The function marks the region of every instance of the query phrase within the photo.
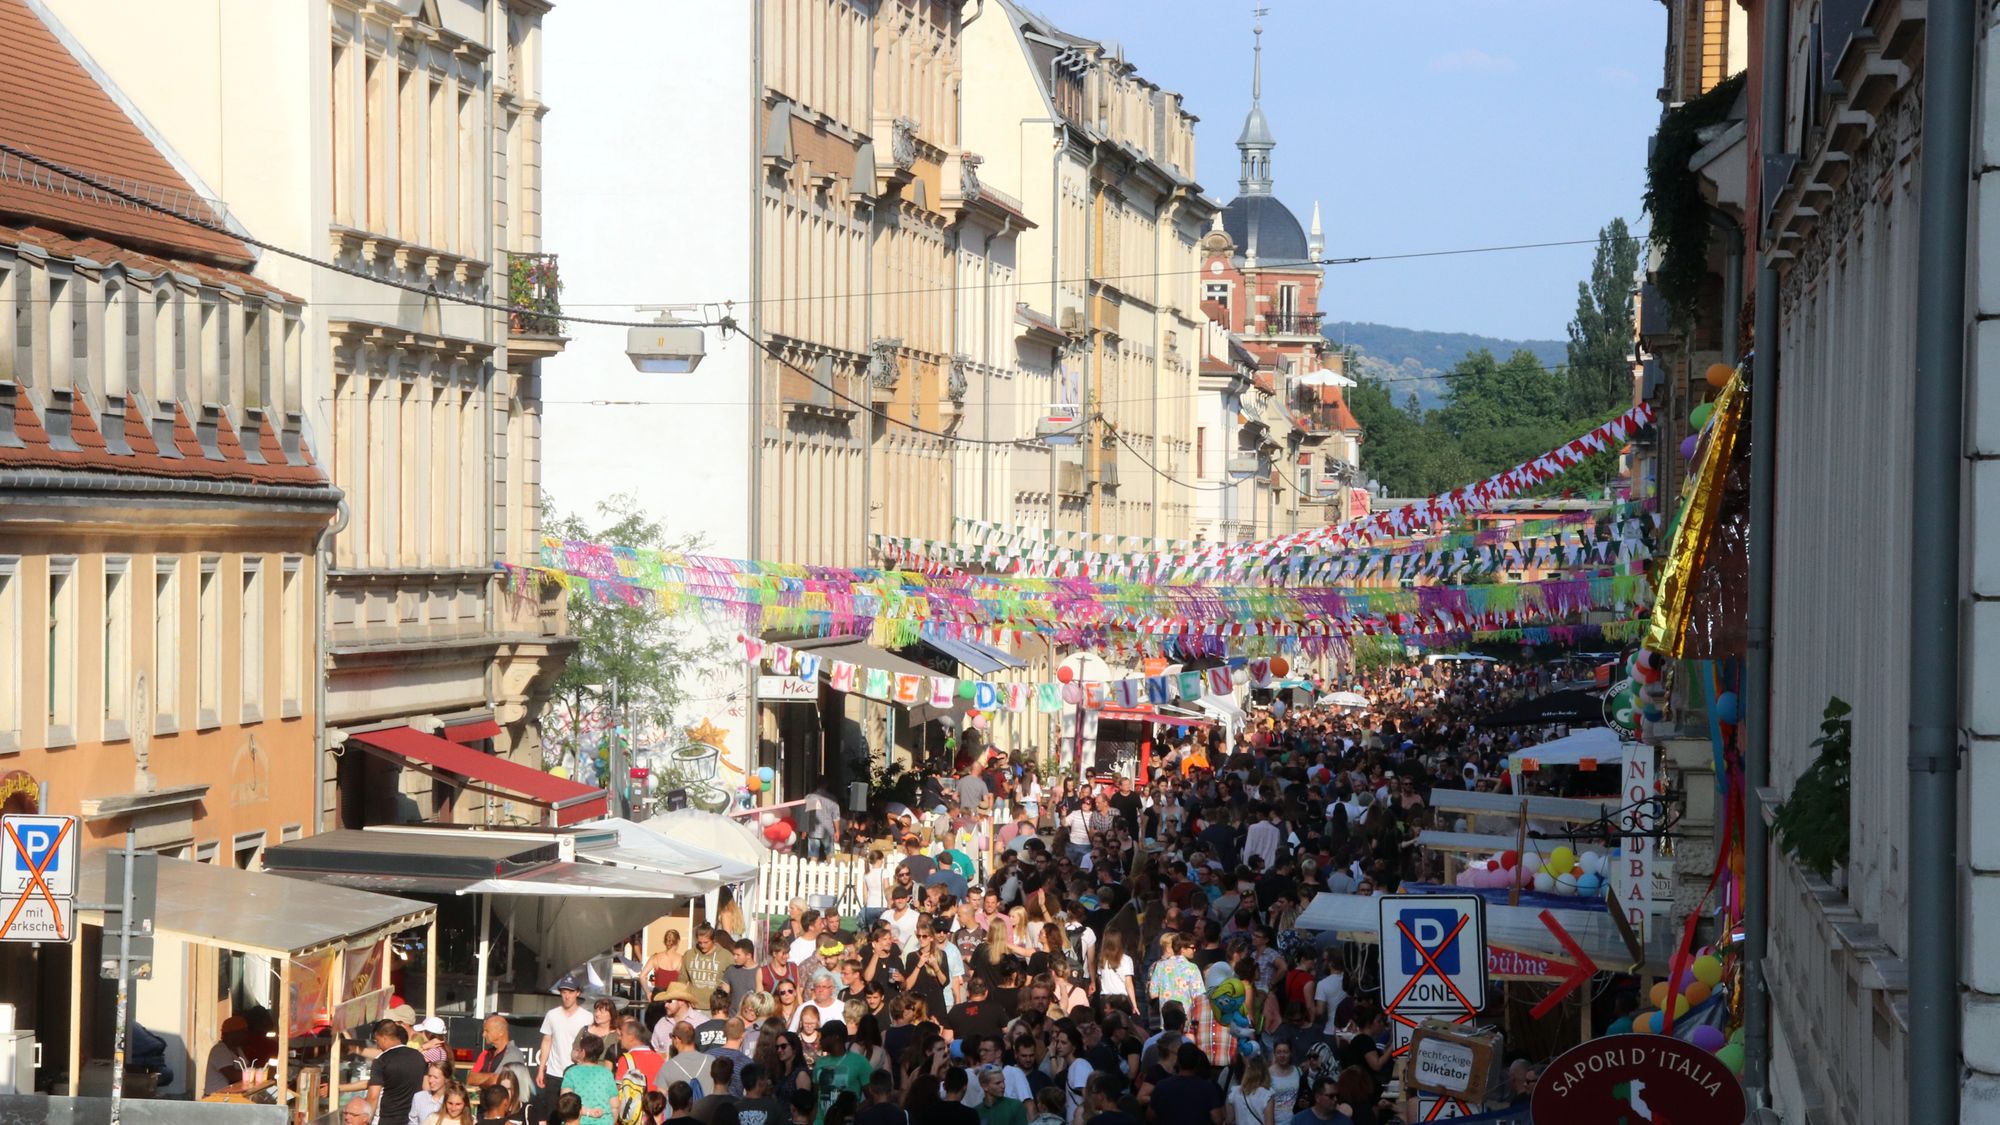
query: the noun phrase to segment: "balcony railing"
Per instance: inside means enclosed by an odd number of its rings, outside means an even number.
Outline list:
[[[561,336],[563,329],[559,296],[561,287],[556,255],[544,253],[509,253],[508,303],[518,310],[509,314],[511,334],[525,336]]]
[[[1267,313],[1262,316],[1262,331],[1268,335],[1319,335],[1324,313]]]

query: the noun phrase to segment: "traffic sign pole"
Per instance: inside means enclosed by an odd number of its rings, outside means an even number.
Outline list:
[[[133,870],[135,835],[128,827],[121,858],[124,874],[121,891],[119,941],[120,945],[114,1037],[114,1063],[111,1080],[110,1124],[121,1124],[123,1076],[126,1052],[130,986],[131,932],[133,924]]]

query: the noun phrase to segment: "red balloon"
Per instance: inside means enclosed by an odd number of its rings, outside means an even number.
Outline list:
[[[1485,863],[1485,868],[1488,872],[1499,870],[1501,867],[1500,861],[1488,859]]]
[[[1075,673],[1071,667],[1063,666],[1057,669],[1056,676],[1059,683],[1068,684],[1074,679]]]
[[[1269,668],[1272,675],[1283,678],[1289,672],[1290,668],[1288,660],[1282,656],[1272,657],[1269,663]]]
[[[789,822],[780,820],[764,826],[763,833],[767,839],[776,842],[781,842],[792,832]]]
[[[1516,868],[1519,861],[1519,853],[1515,851],[1510,850],[1502,853],[1500,860],[1503,867],[1510,870]]]

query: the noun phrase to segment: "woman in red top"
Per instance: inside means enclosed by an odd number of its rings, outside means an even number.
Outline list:
[[[663,991],[680,979],[683,954],[680,948],[682,937],[678,930],[668,929],[663,936],[661,949],[650,956],[643,967],[642,976],[650,982],[652,991]]]

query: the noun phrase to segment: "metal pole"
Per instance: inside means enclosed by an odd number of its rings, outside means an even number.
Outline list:
[[[486,1001],[490,978],[491,944],[491,895],[480,894],[479,940],[476,967],[476,991],[473,1015],[482,1018],[487,1014]]]
[[[111,1125],[118,1125],[122,1117],[122,1097],[130,997],[130,943],[133,901],[133,852],[135,837],[133,830],[128,827],[122,852],[123,882],[121,894],[118,971],[115,1011],[114,1044],[109,1117]]]
[[[608,736],[607,765],[607,786],[609,793],[609,813],[615,817],[624,817],[628,815],[627,787],[628,783],[624,741],[625,723],[620,701],[619,682],[613,677],[610,688],[610,730]]]
[[[1751,420],[1751,478],[1748,604],[1744,696],[1750,714],[1745,729],[1745,793],[1752,798],[1767,783],[1769,762],[1772,555],[1774,536],[1779,310],[1779,281],[1772,240],[1762,231],[1756,291]],[[1745,871],[1743,1005],[1746,1044],[1744,1078],[1754,1108],[1767,1101],[1770,1052],[1769,1001],[1764,982],[1769,922],[1769,844],[1761,808],[1753,805],[1745,810]],[[1758,157],[1774,156],[1784,149],[1790,6],[1788,0],[1765,0]]]
[[[1909,844],[1925,861],[1911,865],[1908,907],[1910,1032],[1907,1060],[1910,1120],[1945,1125],[1961,1120],[1961,1037],[1959,984],[1959,591],[1968,218],[1975,45],[1980,40],[1979,5],[1972,0],[1931,0],[1926,27],[1913,416],[1909,797]]]

